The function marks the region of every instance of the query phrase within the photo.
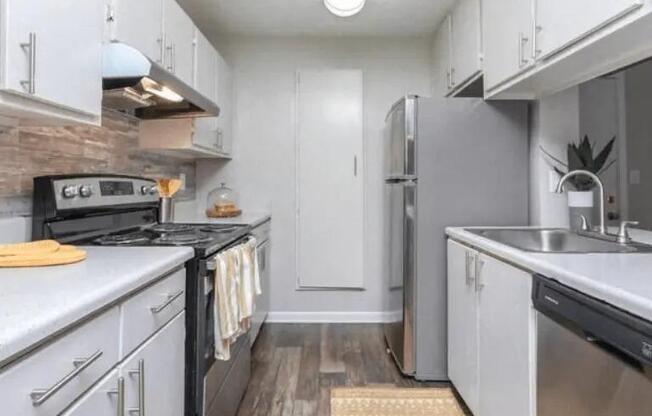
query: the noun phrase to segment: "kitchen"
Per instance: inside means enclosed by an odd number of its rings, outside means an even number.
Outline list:
[[[650,98],[652,90],[651,1],[643,0],[593,2],[444,0],[277,0],[263,3],[252,0],[67,0],[63,2],[1,0],[0,148],[0,385],[7,415],[202,415],[299,414],[634,415],[649,414],[652,373],[652,285],[644,279],[652,262],[647,167]]]

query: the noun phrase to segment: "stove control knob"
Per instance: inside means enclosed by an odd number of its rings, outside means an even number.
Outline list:
[[[158,190],[157,186],[151,186],[149,189],[149,194],[152,195],[156,195],[158,194]]]
[[[71,199],[76,197],[77,196],[79,192],[79,188],[77,186],[73,185],[67,185],[62,188],[62,194],[63,198],[67,199]]]
[[[140,191],[141,195],[148,195],[149,193],[149,187],[147,186],[141,186]]]
[[[93,189],[91,185],[84,185],[79,188],[79,195],[83,198],[88,198],[92,196],[93,194]]]

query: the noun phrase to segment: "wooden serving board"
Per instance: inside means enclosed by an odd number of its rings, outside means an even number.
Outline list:
[[[73,246],[60,245],[56,251],[50,252],[25,252],[15,255],[6,255],[0,256],[0,268],[23,267],[36,267],[60,265],[70,264],[82,261],[87,258],[87,253]]]

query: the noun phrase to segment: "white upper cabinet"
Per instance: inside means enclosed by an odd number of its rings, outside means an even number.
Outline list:
[[[643,4],[643,0],[575,0],[571,1],[565,0],[536,0],[536,17],[538,29],[537,40],[538,58],[545,58],[584,38],[614,20],[640,8]]]
[[[485,90],[487,91],[516,76],[533,65],[533,37],[535,26],[533,14],[533,5],[532,0],[492,0],[483,2],[482,9],[482,40],[484,48],[484,56],[483,65]]]
[[[194,87],[202,94],[216,103],[218,102],[218,54],[206,37],[197,29],[196,34],[195,52]],[[193,144],[201,148],[214,152],[223,153],[222,144],[218,132],[218,117],[203,117],[195,119],[194,126],[194,133],[192,137]]]
[[[452,65],[451,48],[451,18],[449,14],[436,31],[433,44],[433,95],[438,96],[444,96],[448,94],[452,88],[451,81],[451,69]]]
[[[232,69],[218,52],[217,57],[218,83],[217,103],[220,108],[220,114],[218,118],[218,136],[221,150],[225,155],[230,155],[232,151],[234,107],[234,83]]]
[[[154,61],[161,65],[163,61],[164,47],[162,33],[163,12],[161,0],[112,0],[112,9],[111,40],[123,42],[137,49]]]
[[[193,79],[193,56],[195,33],[195,26],[190,18],[178,4],[175,0],[163,0],[164,42],[165,46],[164,61],[164,65],[166,69],[174,74],[188,85],[192,85]]]
[[[196,30],[196,35],[194,55],[193,85],[196,90],[213,101],[217,103],[217,81],[218,77],[217,70],[217,51],[203,34],[198,30]]]
[[[453,10],[451,27],[452,31],[452,59],[451,84],[453,88],[461,86],[474,77],[479,74],[482,69],[481,52],[481,15],[480,0],[461,0]]]
[[[72,0],[51,1],[45,0],[2,0],[0,4],[1,55],[0,69],[0,116],[17,119],[16,124],[68,124],[77,122],[98,124],[101,115],[102,77],[102,45],[104,10],[102,1]]]

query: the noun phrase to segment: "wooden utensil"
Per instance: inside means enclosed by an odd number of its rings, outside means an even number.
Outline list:
[[[170,198],[178,192],[182,184],[182,180],[177,179],[162,178],[164,179],[157,179],[157,187],[160,197],[165,198]]]

